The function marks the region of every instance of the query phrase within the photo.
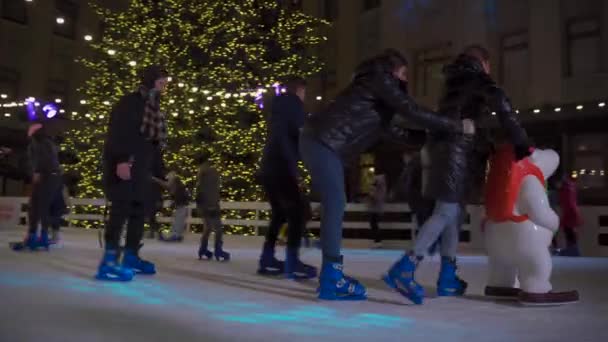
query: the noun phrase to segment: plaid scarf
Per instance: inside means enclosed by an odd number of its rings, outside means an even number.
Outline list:
[[[162,145],[166,144],[167,136],[167,127],[166,120],[162,112],[160,112],[160,98],[158,94],[154,94],[146,87],[142,85],[139,89],[140,94],[146,99],[145,108],[141,127],[140,129],[141,133],[145,135],[152,140],[156,141]]]

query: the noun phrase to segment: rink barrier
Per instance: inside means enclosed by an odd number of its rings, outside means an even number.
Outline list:
[[[579,231],[579,246],[583,255],[588,256],[608,256],[608,206],[581,206],[580,210],[585,223]],[[260,235],[260,228],[267,227],[270,221],[261,218],[261,214],[270,211],[270,205],[266,202],[221,202],[222,220],[225,225],[246,226],[255,227],[255,235]],[[483,207],[478,205],[469,205],[467,209],[468,215],[461,232],[461,244],[474,250],[482,250],[484,245],[483,240],[483,234],[480,229],[483,217]],[[406,222],[394,221],[381,221],[379,225],[382,231],[395,231],[399,233],[407,232],[411,238],[404,238],[408,240],[416,236],[415,222]],[[82,214],[70,213],[64,216],[69,228],[74,221],[91,221],[99,223],[103,222],[105,216],[101,214]],[[85,199],[75,198],[70,200],[72,209],[78,206],[91,206],[103,208],[108,204],[104,199]],[[408,205],[403,203],[388,203],[383,207],[385,213],[411,214]],[[12,201],[20,206],[20,226],[25,226],[27,219],[26,209],[28,198],[22,197],[7,197]],[[361,220],[353,221],[345,220],[343,226],[345,233],[349,230],[370,230],[368,220]],[[203,225],[202,219],[194,216],[195,204],[190,204],[188,208],[187,228],[190,232],[193,225]],[[358,213],[365,214],[369,211],[367,204],[357,203],[347,203],[345,213]],[[229,216],[233,210],[255,212],[254,219],[240,219]],[[164,215],[162,211],[156,219],[161,223],[168,224],[172,223],[172,216]],[[314,231],[321,227],[317,217],[308,223],[308,227]],[[172,201],[163,201],[164,212],[171,208]],[[320,203],[311,203],[313,211],[318,210]]]

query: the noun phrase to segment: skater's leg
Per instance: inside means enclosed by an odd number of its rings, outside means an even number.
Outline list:
[[[144,208],[143,203],[139,202],[130,202],[130,208],[128,217],[127,232],[126,249],[134,251],[138,250],[142,240],[144,224]]]
[[[456,256],[459,239],[460,220],[455,220],[451,222],[448,222],[440,236],[441,243],[440,248],[440,253],[442,257],[456,258]],[[459,218],[460,214],[457,215]]]
[[[51,175],[43,178],[41,189],[42,194],[39,198],[40,211],[41,235],[44,236],[48,236],[48,230],[52,224],[51,207],[55,196],[60,190],[61,182],[60,184],[61,178],[57,175]]]
[[[303,263],[299,257],[299,252],[303,233],[305,226],[306,218],[305,203],[296,180],[294,179],[286,189],[285,194],[290,197],[288,200],[289,205],[286,209],[288,224],[288,236],[286,253],[285,272],[288,278],[294,279],[299,278],[311,279],[317,276],[317,271],[315,267]]]
[[[105,228],[105,252],[102,260],[99,266],[96,278],[101,280],[122,281],[130,281],[133,277],[133,270],[121,267],[119,263],[119,257],[120,239],[123,227],[130,214],[130,201],[113,201],[109,210],[109,219]]]
[[[323,264],[320,277],[319,298],[329,300],[356,300],[367,299],[365,287],[352,278],[344,276],[341,255],[342,223],[346,201],[343,165],[338,155],[320,142],[302,135],[300,139],[300,150],[303,160],[311,174],[313,191],[320,195],[322,208],[321,227],[321,241]]]
[[[125,252],[123,260],[123,267],[131,269],[135,274],[156,274],[155,264],[140,258],[139,251],[142,246],[141,241],[143,236],[144,224],[144,204],[141,202],[131,202],[127,227],[127,239],[125,248]]]
[[[424,224],[421,228],[414,245],[413,251],[414,255],[421,257],[425,255],[429,248],[443,232],[448,225],[452,225],[460,219],[460,207],[458,203],[452,203],[437,201],[432,215]],[[442,242],[443,245],[446,242]]]
[[[210,215],[206,219],[207,224],[212,228],[215,234],[214,251],[214,255],[217,261],[226,261],[230,260],[230,254],[223,250],[223,223],[222,223],[220,211],[215,211]]]
[[[174,218],[172,226],[172,237],[179,238],[183,237],[184,232],[186,225],[186,221],[188,213],[188,210],[187,206],[177,207],[174,214]]]
[[[269,248],[274,248],[278,239],[278,236],[282,225],[287,222],[287,218],[282,201],[281,195],[277,192],[281,190],[274,189],[274,186],[265,186],[271,209],[271,217],[267,232],[265,238],[265,245]]]
[[[123,227],[130,214],[130,201],[114,200],[111,204],[109,211],[109,219],[105,229],[105,243],[106,249],[118,250],[120,247],[120,239]]]
[[[379,225],[378,226],[379,217],[379,213],[375,212],[371,212],[373,213],[370,213],[370,226],[372,233],[373,238],[375,243],[379,243],[381,242]]]

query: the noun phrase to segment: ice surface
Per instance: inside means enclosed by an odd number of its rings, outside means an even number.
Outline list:
[[[554,258],[553,282],[555,290],[578,289],[582,299],[580,303],[564,307],[529,308],[510,303],[490,302],[481,296],[486,277],[486,257],[467,254],[460,259],[460,275],[471,284],[469,294],[466,298],[428,298],[424,306],[410,305],[397,294],[386,288],[379,278],[401,253],[397,250],[370,250],[361,248],[362,242],[346,242],[345,270],[368,286],[370,298],[367,302],[345,303],[317,301],[315,294],[316,281],[299,282],[261,277],[255,273],[262,240],[257,237],[227,237],[225,248],[232,253],[232,262],[199,261],[196,257],[198,236],[188,236],[184,244],[166,244],[147,240],[141,254],[157,264],[158,274],[152,277],[138,276],[133,283],[106,283],[95,281],[93,277],[102,252],[98,245],[96,231],[65,230],[64,247],[50,252],[16,253],[9,250],[7,242],[20,239],[22,231],[0,231],[0,341],[130,341],[420,341],[608,341],[608,259],[578,258]],[[424,263],[419,272],[419,279],[433,296],[439,264],[435,259]],[[301,254],[305,261],[319,265],[320,251],[306,248]]]

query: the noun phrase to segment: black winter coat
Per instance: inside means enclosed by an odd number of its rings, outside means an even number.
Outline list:
[[[103,160],[103,180],[106,197],[111,201],[132,201],[144,203],[148,190],[153,160],[158,144],[142,134],[140,130],[144,112],[145,100],[139,92],[134,92],[123,97],[113,109],[110,116],[108,129],[104,147]],[[121,180],[116,174],[116,165],[125,162],[132,162],[131,179],[126,181]]]
[[[304,104],[298,96],[290,93],[286,93],[278,96],[274,99],[272,107],[272,113],[268,123],[269,131],[266,144],[264,148],[261,166],[261,172],[263,176],[272,178],[278,175],[291,177],[296,180],[298,176],[298,168],[297,164],[300,159],[298,143],[300,131],[305,117]]]
[[[353,82],[337,96],[335,100],[324,110],[306,118],[302,135],[315,138],[337,153],[345,164],[353,161],[356,157],[381,139],[391,135],[398,135],[400,140],[409,140],[409,131],[400,127],[406,120],[408,125],[414,124],[435,131],[453,132],[458,135],[462,130],[462,121],[440,116],[433,112],[418,106],[402,87],[402,83],[392,75],[392,70],[383,64],[377,62],[363,64],[357,71]]]
[[[521,147],[528,144],[526,133],[515,116],[510,101],[500,87],[484,72],[481,64],[475,59],[465,56],[459,56],[454,62],[443,69],[446,80],[442,97],[439,104],[439,112],[452,120],[471,119],[475,121],[476,129],[476,136],[468,136],[446,132],[431,132],[422,151],[422,157],[424,170],[423,183],[423,197],[449,202],[458,202],[467,201],[473,194],[472,189],[481,190],[484,181],[487,159],[493,148],[493,141],[489,133],[489,121],[494,111],[497,115],[500,125],[513,145]]]

